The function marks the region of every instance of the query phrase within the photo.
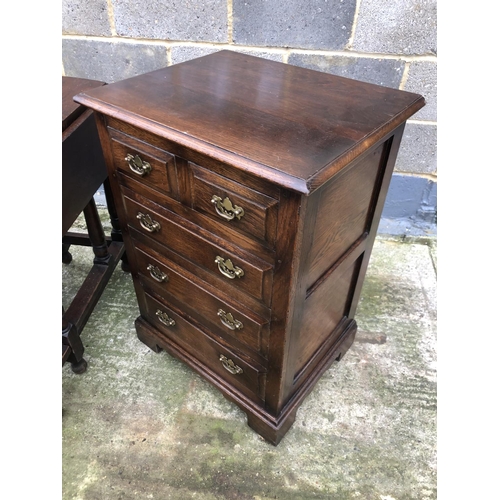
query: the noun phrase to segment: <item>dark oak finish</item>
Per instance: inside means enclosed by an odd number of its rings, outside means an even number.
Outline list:
[[[106,169],[93,112],[73,101],[73,96],[79,92],[103,86],[103,82],[67,77],[62,77],[62,225],[63,247],[63,262],[69,264],[72,258],[69,250],[71,245],[83,245],[92,247],[94,255],[94,264],[84,282],[62,317],[62,364],[69,360],[73,372],[80,374],[86,370],[87,364],[83,357],[84,349],[80,335],[117,264],[124,255],[124,248],[112,196],[109,187]],[[113,234],[107,238],[104,232],[93,197],[97,189],[105,183],[107,201],[113,226]],[[67,233],[82,211],[85,218],[88,234]]]
[[[187,314],[206,327],[213,330],[228,343],[236,342],[239,348],[257,360],[265,355],[265,349],[269,332],[269,321],[257,315],[251,310],[229,297],[224,297],[224,301],[219,299],[217,288],[204,282],[198,282],[197,276],[189,273],[184,269],[138,241],[135,241],[138,270],[141,282],[145,288],[152,289],[159,295],[165,298],[169,303],[185,309]],[[227,314],[232,315],[235,324],[228,322]],[[223,319],[218,313],[222,309],[226,315]],[[261,352],[261,357],[255,354]]]
[[[141,314],[136,321],[137,336],[154,351],[164,349],[196,370],[247,413],[249,426],[276,445],[292,425],[299,405],[332,362],[341,359],[352,343],[357,329],[354,315],[406,120],[425,104],[422,96],[225,51],[221,52],[79,94],[74,100],[96,110],[99,132],[118,215],[123,224],[124,238]],[[128,164],[129,155],[138,155],[139,172]]]

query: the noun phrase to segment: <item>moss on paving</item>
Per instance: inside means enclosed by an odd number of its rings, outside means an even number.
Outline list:
[[[306,500],[310,499],[417,500],[436,499],[436,437],[435,269],[427,243],[377,240],[357,313],[360,335],[344,358],[327,371],[299,409],[296,422],[277,448],[269,444],[246,425],[246,416],[201,377],[164,352],[156,355],[136,338],[133,322],[139,313],[130,276],[117,269],[82,334],[89,366],[85,375],[74,375],[67,364],[62,371],[63,500],[200,499]],[[69,301],[84,273],[91,249],[73,248],[74,261],[63,269],[63,301]]]

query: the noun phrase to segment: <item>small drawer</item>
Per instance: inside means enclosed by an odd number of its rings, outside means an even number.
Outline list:
[[[115,167],[124,173],[146,185],[172,197],[177,197],[177,185],[175,165],[175,158],[172,154],[110,128],[109,133],[110,135]]]
[[[193,176],[192,197],[191,202],[192,208],[211,217],[217,221],[268,245],[272,249],[275,243],[277,224],[278,201],[272,198],[227,178],[205,169],[190,162],[189,165]]]
[[[244,306],[233,301],[228,296],[225,301],[217,296],[220,292],[207,285],[203,288],[187,278],[183,269],[162,256],[154,255],[137,241],[134,242],[137,261],[137,267],[141,280],[147,287],[157,289],[162,296],[179,307],[185,308],[193,318],[226,339],[235,339],[240,343],[254,351],[264,354],[267,343],[269,328],[268,321],[256,315]]]
[[[218,287],[229,290],[234,287],[256,298],[269,307],[272,282],[273,266],[249,254],[244,253],[239,249],[227,242],[221,242],[224,247],[189,231],[173,222],[174,214],[162,215],[163,211],[160,207],[136,194],[130,194],[137,199],[141,199],[141,203],[125,195],[124,198],[129,226],[152,238],[177,254],[181,257],[208,271],[211,276],[211,282]]]
[[[169,339],[182,347],[196,358],[209,370],[215,373],[221,378],[251,397],[263,400],[264,394],[265,370],[261,367],[253,366],[208,336],[177,313],[170,307],[145,292],[144,296],[147,310],[141,312],[148,322],[161,332]]]

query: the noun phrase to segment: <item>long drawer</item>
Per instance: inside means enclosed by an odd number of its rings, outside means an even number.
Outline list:
[[[134,241],[137,269],[141,283],[148,288],[153,288],[170,302],[186,309],[192,317],[220,336],[251,355],[259,353],[261,358],[267,356],[269,329],[269,322],[265,319],[260,317],[243,305],[233,300],[215,288],[208,285],[203,286],[194,282],[194,277],[188,275],[185,270],[173,262],[151,250],[140,242]]]
[[[215,373],[229,384],[237,388],[254,400],[263,400],[265,387],[265,371],[262,367],[254,366],[244,360],[236,354],[205,334],[185,319],[162,301],[155,298],[148,293],[144,292],[146,310],[140,311],[143,317],[171,341],[179,345],[189,352],[209,370]]]
[[[240,290],[263,302],[268,308],[270,304],[273,266],[265,262],[227,242],[221,241],[214,242],[186,229],[180,225],[175,223],[173,214],[168,214],[159,206],[137,195],[123,193],[129,226],[155,240],[209,272],[210,280],[213,285],[227,289],[229,294],[232,287]]]
[[[215,238],[229,243],[272,264],[275,264],[275,249],[264,242],[238,229],[239,227],[234,220],[228,221],[211,216],[203,211],[191,207],[193,199],[181,201],[171,196],[167,196],[162,192],[147,185],[139,179],[128,175],[119,169],[117,176],[121,190],[130,197],[139,200],[138,196],[151,202],[168,211],[169,215],[173,213],[180,219],[200,228],[206,233],[210,234],[210,238]]]

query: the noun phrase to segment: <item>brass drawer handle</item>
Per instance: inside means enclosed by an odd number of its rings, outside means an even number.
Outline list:
[[[234,279],[236,277],[240,278],[244,275],[244,271],[240,268],[238,266],[234,266],[230,259],[224,260],[224,258],[220,256],[216,256],[215,263],[217,263],[220,272],[225,276],[230,279]]]
[[[219,309],[217,313],[219,317],[222,324],[231,330],[241,330],[243,327],[243,325],[239,320],[235,319],[231,313],[226,313],[223,309]]]
[[[159,231],[161,228],[160,224],[156,221],[153,220],[149,214],[143,214],[142,212],[138,212],[137,217],[140,221],[140,225],[147,231],[152,233],[155,232]]]
[[[243,373],[243,371],[239,366],[235,364],[233,360],[231,359],[226,358],[225,356],[221,354],[219,359],[226,370],[235,375]]]
[[[176,323],[174,319],[170,318],[167,313],[158,309],[156,312],[156,316],[157,316],[160,322],[169,327],[174,326],[175,326]]]
[[[244,209],[236,205],[233,205],[229,198],[226,196],[224,200],[216,195],[212,196],[211,203],[215,205],[215,210],[218,215],[228,221],[232,220],[236,217],[239,221],[244,215]]]
[[[150,172],[152,168],[149,162],[144,161],[136,154],[135,157],[131,154],[127,154],[125,158],[128,163],[131,170],[138,175],[143,176]]]
[[[168,277],[167,274],[163,273],[158,267],[153,265],[154,264],[148,264],[147,269],[150,273],[151,277],[155,280],[159,282],[164,282],[168,281]]]

